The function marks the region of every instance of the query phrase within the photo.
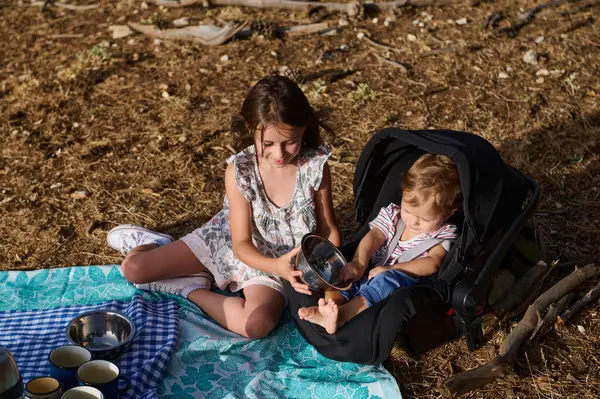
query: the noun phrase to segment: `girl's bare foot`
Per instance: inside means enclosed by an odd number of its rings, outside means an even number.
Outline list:
[[[321,324],[329,334],[333,334],[337,331],[338,313],[338,305],[329,297],[326,302],[325,299],[321,298],[318,303],[319,312],[322,316],[323,324]]]

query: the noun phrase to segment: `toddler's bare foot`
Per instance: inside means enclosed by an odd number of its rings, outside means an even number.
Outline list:
[[[333,334],[337,331],[338,311],[338,305],[329,297],[326,302],[325,299],[321,298],[318,303],[318,307],[323,320],[323,324],[321,324],[326,330],[329,334]]]
[[[298,310],[298,315],[301,320],[306,320],[312,323],[316,324],[323,326],[323,319],[318,307],[316,305],[311,307],[303,307]]]

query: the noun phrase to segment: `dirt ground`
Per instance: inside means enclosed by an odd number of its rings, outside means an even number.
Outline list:
[[[542,192],[539,208],[547,213],[534,219],[543,231],[551,260],[599,261],[600,169],[600,34],[597,1],[573,1],[543,10],[515,36],[496,34],[482,25],[496,11],[505,16],[498,29],[517,21],[522,13],[540,4],[532,0],[482,1],[442,6],[406,7],[357,20],[333,13],[227,7],[206,9],[199,6],[171,9],[134,1],[99,0],[99,8],[76,12],[50,4],[43,11],[26,0],[1,0],[0,5],[0,213],[0,270],[22,270],[80,265],[120,263],[121,257],[105,245],[106,231],[117,224],[134,223],[179,236],[206,222],[223,204],[225,161],[235,143],[228,126],[250,86],[262,76],[279,71],[304,80],[302,87],[316,109],[328,115],[327,121],[336,131],[331,162],[337,216],[345,234],[352,232],[352,176],[358,155],[372,132],[391,125],[409,129],[444,128],[474,132],[493,142],[507,161],[539,181]],[[487,398],[600,398],[600,304],[583,311],[570,325],[554,330],[526,345],[518,360],[516,375],[484,387],[468,397]],[[187,42],[161,41],[139,34],[113,40],[109,27],[132,21],[172,28],[171,21],[187,15],[191,24],[260,21],[286,26],[326,21],[339,29],[328,35],[315,34],[281,40],[265,34],[212,47]],[[440,398],[439,384],[454,373],[480,365],[492,358],[510,327],[493,330],[485,347],[470,353],[462,339],[447,344],[414,361],[396,348],[386,366],[396,377],[405,397]],[[316,76],[318,72],[338,69],[350,72],[346,77]],[[372,46],[362,35],[397,49],[392,51]],[[405,64],[409,71],[377,58],[376,54]],[[524,55],[535,50],[534,64],[524,62]],[[435,49],[451,49],[437,54],[427,54]]]

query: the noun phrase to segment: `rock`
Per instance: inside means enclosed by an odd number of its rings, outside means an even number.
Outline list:
[[[542,77],[538,77],[540,78],[536,79],[536,83],[541,84],[543,84],[545,81],[546,80]]]
[[[155,39],[154,40],[154,44],[158,46],[159,45],[162,43],[162,40],[157,38]]]
[[[147,2],[143,1],[142,3],[141,1],[140,8],[144,10],[149,8],[149,6]]]
[[[577,328],[580,333],[585,334],[585,328],[581,325],[577,325]]]
[[[455,23],[458,25],[466,25],[468,22],[467,18],[461,18],[457,20],[455,20]]]
[[[523,61],[528,64],[533,65],[537,65],[538,63],[538,57],[537,53],[533,50],[528,50],[523,56]]]
[[[184,135],[183,135],[179,137],[178,140],[179,142],[184,143],[187,141],[187,137]]]
[[[348,21],[344,19],[341,19],[338,21],[338,25],[341,27],[348,26],[349,24],[349,22]]]
[[[181,17],[183,18],[179,18],[172,21],[173,25],[177,27],[181,27],[189,25],[189,17]]]
[[[535,42],[536,44],[540,44],[544,41],[545,37],[543,36],[539,36],[535,38]]]
[[[536,72],[536,76],[549,76],[550,74],[550,72],[546,69],[541,69]]]
[[[513,70],[514,69],[510,66],[506,66],[506,71],[508,72],[512,72]]]
[[[386,17],[384,21],[384,25],[385,27],[389,27],[394,23],[394,19],[390,17]]]
[[[413,34],[407,34],[407,40],[410,41],[416,41],[417,39],[417,37]]]
[[[80,191],[76,191],[70,194],[71,198],[76,199],[84,199],[90,196],[92,194],[88,191],[86,190],[82,190]]]
[[[62,187],[62,183],[58,182],[53,184],[50,186],[50,189],[56,189]]]
[[[418,23],[422,23],[421,22],[418,18],[417,20],[413,20],[412,23],[412,24],[416,26],[420,24]]]
[[[372,21],[373,24],[378,24],[379,21],[378,18],[373,18]]]
[[[504,72],[500,72],[498,76],[501,79],[508,79],[509,77],[509,75],[508,74]]]
[[[359,40],[364,38],[365,37],[365,33],[361,32],[360,31],[357,35],[357,37]]]
[[[426,25],[422,22],[421,22],[417,25],[422,28]]]
[[[114,39],[118,39],[126,37],[134,33],[134,32],[129,26],[125,25],[112,25],[107,28],[112,32],[112,38]]]
[[[221,62],[224,63],[228,62],[230,59],[230,57],[229,56],[225,54],[226,55],[221,56],[220,59]]]
[[[158,86],[161,91],[167,91],[169,86],[167,85],[169,84],[162,83]]]
[[[161,95],[164,99],[168,99],[170,98],[170,94],[166,91],[163,91],[161,94]]]
[[[565,72],[565,70],[551,70],[550,73],[551,76],[555,78],[558,77],[562,76]]]

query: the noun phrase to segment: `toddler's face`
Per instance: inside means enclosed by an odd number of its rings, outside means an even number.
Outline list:
[[[260,127],[258,128],[254,138],[256,151],[259,158],[266,162],[273,167],[278,168],[282,168],[294,160],[299,153],[301,148],[302,137],[304,133],[305,128],[286,125],[267,125],[264,129],[261,144]]]
[[[403,198],[401,205],[401,217],[409,230],[415,234],[432,233],[438,230],[449,215],[439,213],[433,206],[434,199],[432,198],[427,202],[423,203],[418,206],[412,206],[406,203]]]

